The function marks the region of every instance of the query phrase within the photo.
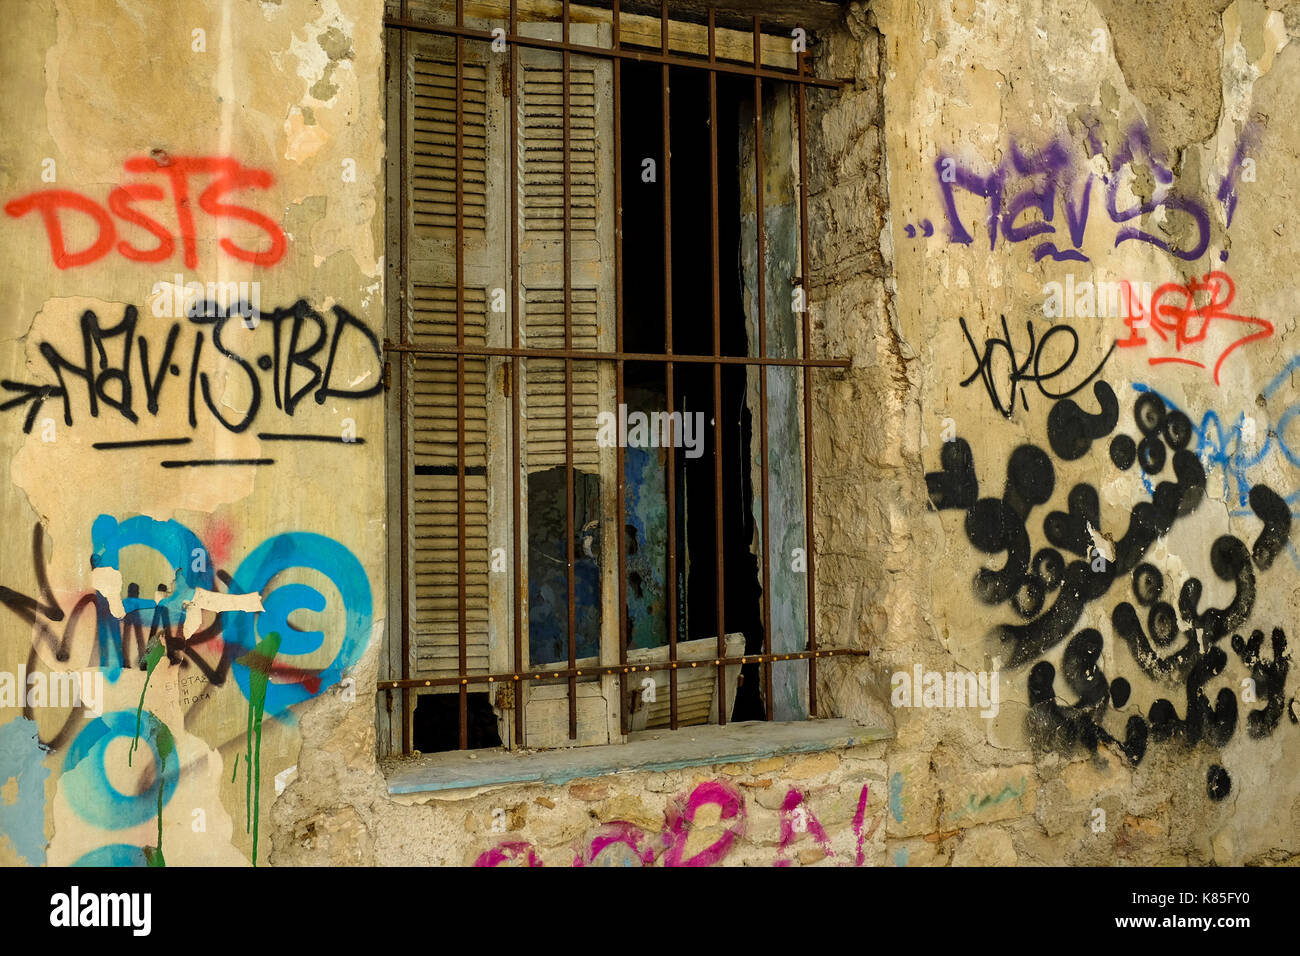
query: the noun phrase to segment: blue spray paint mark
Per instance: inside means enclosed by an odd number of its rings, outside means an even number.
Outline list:
[[[149,787],[139,794],[125,794],[116,789],[108,779],[105,761],[109,744],[118,737],[135,738],[136,715],[134,710],[119,710],[104,715],[88,724],[69,745],[65,756],[62,784],[70,806],[86,821],[102,829],[117,830],[129,828],[154,818],[159,812],[159,788],[162,787],[162,805],[166,804],[175,792],[179,776],[179,759],[161,760],[155,739],[162,724],[154,714],[143,711],[149,734],[140,739],[150,747],[156,767],[162,766],[161,782],[156,774]]]
[[[896,822],[902,822],[904,817],[902,801],[903,779],[901,772],[896,772],[891,776],[889,784],[889,808]]]
[[[214,589],[214,575],[209,561],[201,561],[201,571],[194,571],[195,556],[207,554],[197,536],[189,529],[175,520],[161,522],[147,516],[136,516],[120,522],[110,515],[100,515],[92,525],[92,567],[105,567],[120,570],[121,550],[140,545],[158,552],[175,574],[174,582],[156,582],[173,584],[171,591],[160,602],[151,597],[128,596],[122,599],[127,618],[149,619],[146,626],[168,625],[183,618],[185,603],[193,599],[196,588]],[[109,682],[116,682],[123,667],[121,644],[121,623],[109,613],[105,599],[97,595],[100,663]]]
[[[0,786],[4,786],[10,778],[15,778],[17,786],[16,800],[10,805],[0,798],[0,835],[6,835],[14,848],[30,865],[42,865],[45,861],[45,782],[51,771],[42,764],[46,752],[40,743],[35,722],[21,716],[0,727]]]
[[[1198,424],[1192,426],[1197,441],[1195,452],[1206,472],[1208,496],[1212,478],[1217,471],[1222,475],[1222,499],[1227,500],[1235,499],[1237,507],[1229,512],[1231,517],[1256,517],[1248,505],[1252,482],[1248,473],[1263,462],[1274,451],[1296,468],[1300,468],[1300,457],[1286,442],[1286,429],[1292,419],[1300,414],[1300,400],[1285,409],[1275,424],[1264,425],[1264,442],[1257,452],[1251,453],[1246,450],[1245,427],[1246,414],[1242,411],[1231,428],[1226,428],[1215,411],[1206,411]],[[1275,376],[1260,394],[1266,402],[1288,383],[1293,372],[1300,367],[1300,356],[1296,356]],[[1135,392],[1155,394],[1172,411],[1182,411],[1177,404],[1167,396],[1147,384],[1133,383]],[[1292,517],[1300,521],[1300,487],[1281,496],[1291,507]],[[1300,568],[1300,554],[1289,541],[1287,550],[1296,566]],[[1149,495],[1154,493],[1154,485],[1144,474],[1142,479]]]
[[[70,865],[74,867],[147,867],[148,863],[143,848],[126,844],[110,844],[88,852]]]
[[[230,593],[260,593],[281,572],[291,568],[310,568],[326,576],[338,591],[343,605],[344,637],[334,660],[312,680],[292,683],[271,683],[266,690],[265,713],[276,715],[338,683],[346,670],[356,664],[369,640],[372,615],[371,585],[363,567],[350,550],[332,538],[308,532],[292,532],[268,538],[240,564],[229,585]],[[298,609],[322,611],[325,598],[313,587],[289,583],[274,590],[264,598],[264,611],[254,614],[234,610],[222,613],[222,628],[227,644],[236,658],[250,652],[270,633],[291,634],[294,648],[319,648],[325,639],[321,631],[298,631],[287,619]],[[248,666],[235,662],[231,671],[245,698],[250,695],[250,675]]]

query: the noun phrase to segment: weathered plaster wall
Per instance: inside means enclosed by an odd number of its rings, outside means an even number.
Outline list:
[[[809,94],[811,303],[817,353],[851,357],[851,370],[815,373],[818,629],[822,644],[871,649],[871,657],[819,662],[822,710],[897,732],[889,744],[674,771],[393,799],[376,762],[374,691],[386,588],[384,458],[378,359],[362,327],[382,338],[382,46],[378,0],[143,3],[25,3],[0,51],[7,93],[0,107],[4,320],[0,356],[5,425],[0,672],[97,667],[106,676],[102,719],[64,708],[0,709],[0,858],[9,863],[156,862],[179,864],[249,861],[259,820],[258,864],[680,862],[699,864],[1229,863],[1295,860],[1300,837],[1296,679],[1288,667],[1300,561],[1290,543],[1292,314],[1296,173],[1294,12],[1257,3],[1189,2],[1176,12],[1095,3],[856,4],[817,48],[816,70],[848,81],[844,91]],[[179,272],[185,281],[259,282],[259,326],[191,320],[153,307]],[[997,707],[900,706],[896,673],[996,672]],[[56,263],[40,211],[13,202],[56,188],[103,206],[118,240],[97,251],[94,212],[61,211],[70,261]],[[1086,303],[1082,282],[1148,283],[1167,336]],[[319,644],[266,645],[273,616],[253,635],[245,609],[260,591],[262,605],[324,632]],[[188,249],[174,193],[179,157],[231,158],[188,173],[194,240]],[[159,603],[169,611],[174,661],[147,643]],[[161,460],[273,457],[275,464],[163,468]],[[342,336],[330,382],[287,401],[326,367],[335,330]],[[187,445],[96,449],[95,443],[188,437]],[[120,674],[107,653],[121,627],[132,636]],[[227,195],[200,196],[221,173],[239,177]],[[264,715],[252,704],[275,649]],[[340,441],[279,441],[264,434],[332,436]],[[1053,281],[1070,304],[1043,308]],[[82,315],[97,316],[105,361]],[[221,201],[264,216],[221,215]],[[134,304],[136,326],[114,329]]]
[[[78,670],[103,678],[102,716],[72,707],[0,696],[3,803],[0,858],[9,863],[133,862],[228,863],[250,860],[259,824],[258,863],[267,861],[266,817],[284,773],[296,764],[300,738],[290,704],[315,695],[346,693],[340,682],[382,628],[384,524],[379,338],[382,334],[382,52],[377,1],[69,2],[10,4],[0,58],[6,93],[0,108],[3,345],[0,349],[6,479],[0,497],[6,541],[0,556],[0,672],[13,677]],[[172,287],[189,283],[236,283],[235,318],[186,314]],[[273,459],[272,463],[166,467],[163,461]],[[61,249],[50,238],[43,208],[62,231]],[[247,611],[265,601],[257,632]],[[172,438],[164,446],[105,446]]]
[[[884,114],[868,92],[855,91],[824,108],[818,264],[823,271],[812,301],[828,350],[853,355],[855,368],[823,392],[823,409],[838,428],[822,434],[819,486],[828,501],[819,528],[822,633],[872,645],[872,676],[846,666],[826,678],[841,713],[907,702],[898,671],[999,673],[1000,702],[994,718],[915,688],[915,706],[895,708],[897,737],[890,748],[889,862],[1237,863],[1294,860],[1300,845],[1300,748],[1291,660],[1299,562],[1289,537],[1296,480],[1290,439],[1295,291],[1290,272],[1298,141],[1285,117],[1295,109],[1297,53],[1287,11],[1253,3],[1185,4],[1181,11],[1106,3],[882,3],[850,13],[852,39],[836,37],[826,66],[836,75],[869,75],[883,58]],[[862,158],[882,121],[887,162],[888,213],[862,199],[880,172]],[[1099,282],[1134,282],[1134,303],[1088,303]],[[993,813],[993,823],[971,828],[971,807]]]

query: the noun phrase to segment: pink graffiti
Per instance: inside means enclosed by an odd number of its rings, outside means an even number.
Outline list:
[[[828,858],[834,855],[827,834],[815,816],[809,811],[803,808],[804,796],[798,789],[792,788],[787,793],[780,810],[781,832],[777,858],[773,865],[779,867],[789,866],[792,861],[785,855],[787,848],[796,840],[796,833],[803,829],[812,834],[814,840]],[[803,827],[797,827],[796,823],[802,818]]]
[[[670,801],[666,811],[666,824],[662,839],[668,848],[663,858],[663,866],[707,867],[719,862],[727,856],[736,840],[743,835],[746,816],[743,797],[728,785],[718,782],[705,782],[696,787],[691,793],[683,810],[679,798]],[[690,832],[690,828],[699,809],[712,802],[721,808],[721,821],[736,821],[714,843],[687,859],[682,859]]]
[[[660,858],[662,866],[708,867],[723,861],[745,833],[747,818],[744,796],[728,784],[717,781],[701,783],[688,794],[680,794],[667,802],[664,829],[658,836],[666,850]],[[627,821],[612,821],[599,827],[583,849],[575,848],[574,866],[600,865],[597,859],[611,847],[625,846],[642,866],[653,866],[656,861],[656,848],[659,844],[651,833]],[[808,832],[827,857],[834,856],[826,830],[811,812],[808,796],[796,788],[790,788],[778,810],[781,826],[775,866],[790,866],[793,861],[786,853],[800,832]],[[532,844],[524,841],[502,843],[482,853],[473,864],[477,867],[506,865],[543,866]],[[698,812],[709,803],[719,807],[719,823],[728,824],[725,832],[709,846],[685,859],[686,846]],[[883,820],[880,814],[867,826],[869,785],[863,785],[851,824],[856,843],[853,862],[841,861],[840,866],[864,866],[866,861],[864,846],[873,836]]]
[[[852,823],[852,830],[856,838],[855,866],[860,867],[864,865],[865,855],[863,848],[864,841],[873,835],[879,823],[879,819],[874,823],[870,831],[864,834],[863,830],[865,822],[865,818],[869,795],[869,785],[864,785],[861,791],[857,808]]]
[[[585,852],[575,855],[574,865],[579,867],[593,865],[602,852],[610,846],[620,844],[628,847],[644,866],[652,865],[655,858],[654,848],[645,831],[631,823],[623,821],[614,821],[601,827],[590,842]]]
[[[522,860],[524,865],[528,867],[542,867],[542,863],[535,853],[532,844],[527,842],[504,842],[483,853],[478,857],[473,865],[477,867],[494,867],[502,865],[515,863]]]

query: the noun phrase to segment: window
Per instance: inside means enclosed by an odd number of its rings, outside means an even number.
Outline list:
[[[408,3],[388,18],[390,499],[393,612],[380,675],[380,747],[388,753],[490,747],[558,747],[618,742],[637,730],[754,719],[798,720],[816,714],[816,659],[839,651],[817,647],[809,540],[811,415],[805,398],[815,367],[845,367],[845,360],[812,359],[801,269],[807,258],[803,123],[805,86],[820,85],[794,50],[789,28],[766,33],[759,19],[722,22],[711,8],[695,22],[621,11],[621,7],[530,1]]]

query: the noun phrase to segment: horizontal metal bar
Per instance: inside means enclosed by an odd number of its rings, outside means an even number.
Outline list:
[[[847,656],[870,656],[870,651],[850,648],[834,648],[784,654],[761,654],[738,657],[724,657],[691,661],[684,660],[622,665],[598,665],[587,668],[545,668],[539,671],[477,675],[462,674],[455,677],[382,681],[377,682],[377,689],[384,690],[412,687],[448,686],[562,678],[584,676],[596,676],[743,664],[801,660],[816,657]]]
[[[757,366],[814,367],[848,369],[852,361],[846,358],[824,359],[785,358],[749,356],[719,356],[677,353],[646,353],[553,348],[526,348],[467,346],[463,348],[413,345],[384,342],[384,352],[454,358],[459,355],[472,356],[515,356],[538,359],[570,359],[596,361],[657,362]]]
[[[564,51],[576,54],[614,60],[628,60],[698,69],[710,72],[773,79],[808,86],[841,90],[845,85],[844,81],[819,78],[808,74],[765,67],[677,55],[649,49],[636,49],[623,44],[616,49],[511,34],[507,34],[504,41],[509,44],[538,49]],[[445,24],[437,24],[408,19],[385,17],[384,24],[386,28],[488,41],[500,41],[499,35],[490,31]]]

